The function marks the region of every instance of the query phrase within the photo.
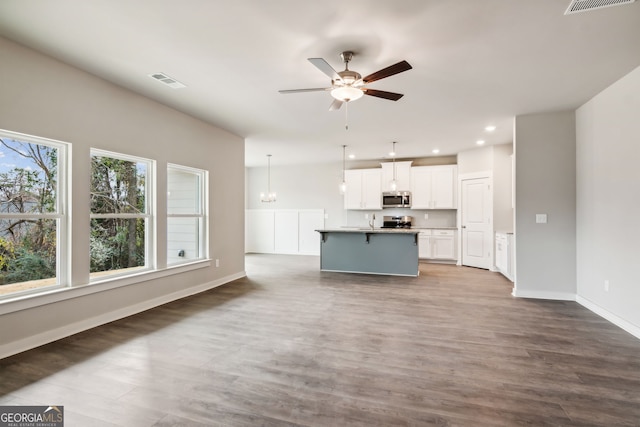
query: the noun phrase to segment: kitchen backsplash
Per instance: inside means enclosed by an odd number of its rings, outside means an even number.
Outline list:
[[[383,220],[383,216],[412,216],[413,220],[412,227],[419,228],[457,227],[457,210],[428,210],[396,209],[392,208],[388,209],[372,211],[347,210],[347,222],[344,226],[357,227],[367,227],[373,213],[376,217],[375,222],[375,227],[381,227]],[[364,218],[366,213],[369,217],[369,219]],[[426,213],[428,218],[424,218]]]

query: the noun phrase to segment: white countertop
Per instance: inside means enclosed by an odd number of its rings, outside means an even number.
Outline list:
[[[373,229],[366,227],[342,227],[344,228],[326,229],[319,229],[314,231],[322,233],[326,232],[349,233],[370,233],[393,234],[416,234],[420,232],[420,229],[410,228],[382,228],[376,227]]]
[[[457,227],[414,227],[411,229],[420,230],[456,230],[459,228]]]

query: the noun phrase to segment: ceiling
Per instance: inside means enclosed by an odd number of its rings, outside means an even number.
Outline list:
[[[576,108],[640,64],[640,2],[564,16],[570,0],[515,1],[511,0],[326,0],[306,3],[299,0],[184,0],[179,2],[163,0],[1,0],[0,5],[0,35],[30,47],[169,106],[246,138],[246,166],[265,166],[267,154],[272,154],[272,165],[342,161],[342,144],[359,159],[386,158],[395,140],[398,158],[433,156],[432,150],[439,149],[439,155],[450,155],[476,147],[476,140],[485,140],[487,145],[511,142],[515,115]],[[330,86],[330,79],[306,59],[321,56],[339,72],[344,68],[339,55],[344,49],[356,52],[349,68],[364,75],[406,59],[414,69],[370,84],[371,88],[406,94],[397,102],[366,96],[349,104],[348,118],[344,109],[328,112],[332,99],[328,91],[280,95],[279,90]],[[147,76],[161,71],[185,84],[187,88],[172,89]],[[495,132],[484,131],[486,125],[497,125]]]

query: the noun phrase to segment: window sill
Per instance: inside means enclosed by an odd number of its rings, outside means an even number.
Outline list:
[[[31,294],[17,296],[14,298],[4,300],[0,302],[0,316],[6,314],[66,300],[122,287],[183,273],[203,268],[207,268],[211,266],[211,259],[197,261],[190,263],[171,266],[161,270],[146,271],[125,276],[112,277],[86,284],[53,289]]]

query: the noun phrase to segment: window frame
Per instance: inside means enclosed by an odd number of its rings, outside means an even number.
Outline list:
[[[12,219],[16,218],[31,219],[52,219],[56,221],[56,269],[55,284],[0,295],[1,302],[27,296],[43,293],[62,288],[71,286],[71,257],[72,253],[71,242],[70,214],[72,199],[70,168],[71,160],[71,143],[23,133],[0,129],[0,136],[18,141],[55,148],[57,152],[57,164],[55,212],[12,213],[12,214],[0,212],[0,219]],[[20,284],[29,282],[16,282]]]
[[[146,171],[144,195],[145,199],[145,212],[138,214],[129,213],[111,214],[94,214],[89,207],[89,214],[90,224],[92,219],[106,219],[110,218],[133,219],[145,219],[145,245],[145,262],[143,267],[133,267],[114,272],[106,271],[89,273],[89,284],[98,283],[124,277],[136,275],[146,272],[157,270],[157,234],[156,195],[156,160],[105,150],[94,148],[90,148],[90,165],[93,157],[107,157],[120,160],[146,164]]]
[[[166,235],[167,241],[167,267],[171,268],[191,263],[201,262],[209,259],[209,234],[208,230],[209,206],[208,192],[209,184],[209,173],[207,170],[171,163],[167,163],[167,210],[166,214],[167,224],[167,231]],[[199,257],[182,261],[169,263],[168,261],[169,257],[169,244],[168,240],[169,236],[169,220],[172,218],[196,218],[199,222],[199,230],[198,239]],[[169,212],[169,177],[171,169],[180,172],[193,174],[198,177],[199,187],[197,193],[199,198],[198,201],[199,212],[188,214],[178,214]]]

